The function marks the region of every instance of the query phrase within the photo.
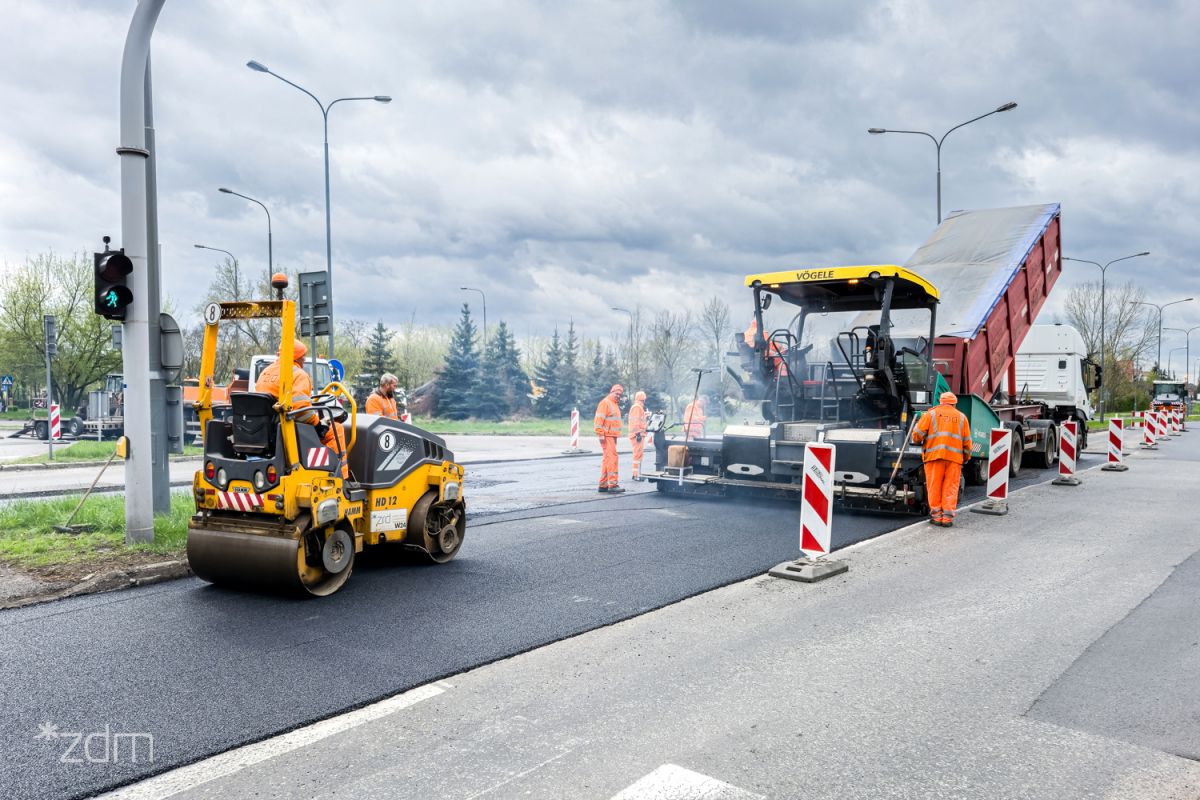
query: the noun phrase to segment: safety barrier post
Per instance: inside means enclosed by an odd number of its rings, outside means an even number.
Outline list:
[[[590,452],[579,447],[579,434],[580,416],[577,408],[573,408],[571,412],[570,425],[570,448],[562,452],[565,454],[581,454]]]
[[[50,438],[57,441],[62,439],[61,425],[60,408],[59,404],[51,403],[49,412]]]
[[[1170,418],[1170,435],[1175,436],[1180,436],[1182,432],[1182,422],[1181,415],[1178,409],[1172,408],[1168,411]]]
[[[821,580],[848,571],[846,562],[826,560],[831,547],[831,524],[833,509],[833,476],[835,472],[836,446],[831,444],[813,442],[806,445],[804,457],[800,525],[800,549],[803,555],[801,559],[781,563],[768,571],[771,576],[809,583]]]
[[[1156,421],[1157,437],[1159,441],[1164,441],[1169,440],[1169,431],[1167,414],[1165,410],[1161,410],[1156,413]]]
[[[1078,452],[1078,421],[1064,421],[1060,427],[1059,475],[1051,482],[1055,485],[1074,486],[1080,485],[1081,481],[1075,475]]]
[[[1117,416],[1109,419],[1107,454],[1108,453],[1107,463],[1101,469],[1105,471],[1128,471],[1128,466],[1124,463],[1123,444],[1124,421]]]
[[[1008,428],[997,428],[990,431],[990,443],[988,461],[988,475],[986,485],[986,499],[982,504],[970,507],[972,512],[996,515],[1004,515],[1008,513],[1008,501],[1011,451],[1012,447],[1012,431]]]
[[[1156,416],[1153,412],[1148,410],[1142,414],[1143,426],[1143,437],[1140,446],[1143,449],[1150,449],[1154,450],[1158,449],[1157,441],[1158,437],[1157,435]]]

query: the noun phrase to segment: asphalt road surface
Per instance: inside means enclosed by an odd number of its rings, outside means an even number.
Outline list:
[[[0,613],[0,652],[4,653],[0,732],[8,747],[0,768],[0,798],[84,796],[299,726],[410,688],[630,617],[757,574],[798,554],[797,508],[778,502],[732,502],[676,498],[648,491],[603,498],[593,493],[596,459],[556,459],[474,467],[470,498],[476,512],[459,558],[443,566],[418,565],[387,553],[362,556],[348,585],[332,598],[305,601],[230,591],[190,579],[113,594],[83,597]],[[865,514],[838,514],[832,530],[835,549],[894,530],[913,519]],[[100,762],[101,743],[117,734],[151,733],[155,759],[132,764],[128,748]],[[96,734],[83,763],[63,763],[63,750],[73,734]],[[1052,478],[1049,472],[1028,470],[1017,485]],[[1098,457],[1084,456],[1084,468]],[[967,501],[982,494],[973,487]]]

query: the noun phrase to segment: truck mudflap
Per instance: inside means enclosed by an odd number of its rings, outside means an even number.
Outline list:
[[[673,471],[642,473],[645,479],[655,483],[658,490],[665,493],[695,496],[722,497],[741,492],[761,497],[795,500],[802,496],[802,484],[798,483],[749,480],[698,474],[679,474]],[[880,487],[864,487],[836,482],[834,492],[835,505],[848,509],[904,514],[924,515],[928,511],[923,491],[913,487],[897,487],[891,484]]]

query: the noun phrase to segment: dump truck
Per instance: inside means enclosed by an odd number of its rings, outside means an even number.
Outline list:
[[[735,336],[728,371],[747,399],[761,402],[763,423],[727,426],[720,437],[692,439],[659,425],[655,431],[656,469],[646,475],[661,491],[721,495],[743,490],[795,498],[802,489],[804,445],[815,440],[836,444],[835,500],[844,507],[922,514],[927,509],[920,449],[909,442],[915,421],[944,391],[953,390],[972,427],[973,446],[966,470],[967,480],[983,480],[990,430],[1003,425],[1013,430],[1013,471],[1019,470],[1025,452],[1047,467],[1057,459],[1057,425],[1042,403],[1017,403],[1015,355],[1062,269],[1058,240],[1060,207],[1049,205],[952,213],[903,266],[891,264],[802,268],[747,276],[744,282],[752,295],[751,318],[745,333]]]
[[[1034,325],[1017,352],[1017,384],[1019,388],[1018,401],[1025,406],[1036,402],[1042,405],[1041,416],[1058,422],[1073,421],[1078,422],[1081,440],[1086,447],[1087,423],[1097,415],[1090,396],[1102,386],[1102,368],[1088,353],[1083,337],[1075,327],[1065,324],[1058,323],[1047,325]]]
[[[400,547],[420,553],[434,563],[446,563],[458,553],[465,536],[464,470],[441,438],[399,421],[359,412],[348,389],[332,380],[307,399],[292,396],[292,370],[281,370],[278,395],[260,392],[229,391],[231,412],[227,420],[213,417],[213,375],[220,322],[250,319],[281,319],[281,356],[287,364],[292,362],[297,307],[293,300],[272,300],[213,303],[205,309],[205,331],[196,408],[203,433],[203,459],[191,485],[196,509],[188,524],[187,559],[196,576],[213,583],[312,596],[330,596],[349,579],[357,553],[368,547]],[[320,430],[340,425],[344,444],[326,445]],[[275,276],[272,283],[282,293],[287,276]]]
[[[1173,410],[1181,412],[1185,420],[1188,412],[1187,387],[1186,382],[1173,380],[1154,380],[1153,385],[1153,391],[1152,410],[1157,411]]]

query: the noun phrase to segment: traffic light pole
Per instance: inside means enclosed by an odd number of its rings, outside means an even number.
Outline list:
[[[161,253],[158,234],[156,170],[156,150],[153,115],[151,58],[148,53],[144,78],[144,131],[146,148],[149,154],[146,161],[147,235],[147,311],[150,379],[151,433],[153,508],[155,514],[168,514],[170,509],[169,453],[167,427],[166,379],[161,368],[161,335],[160,324],[161,302],[160,276],[161,272]]]
[[[150,317],[152,301],[150,294],[147,185],[149,152],[146,146],[146,77],[151,39],[156,22],[165,0],[140,0],[134,12],[123,51],[120,86],[120,143],[122,236],[125,254],[134,265],[128,281],[133,297],[124,322],[123,341],[124,418],[128,449],[125,478],[126,542],[153,542],[154,490],[154,457],[151,428],[153,413],[150,367]]]

